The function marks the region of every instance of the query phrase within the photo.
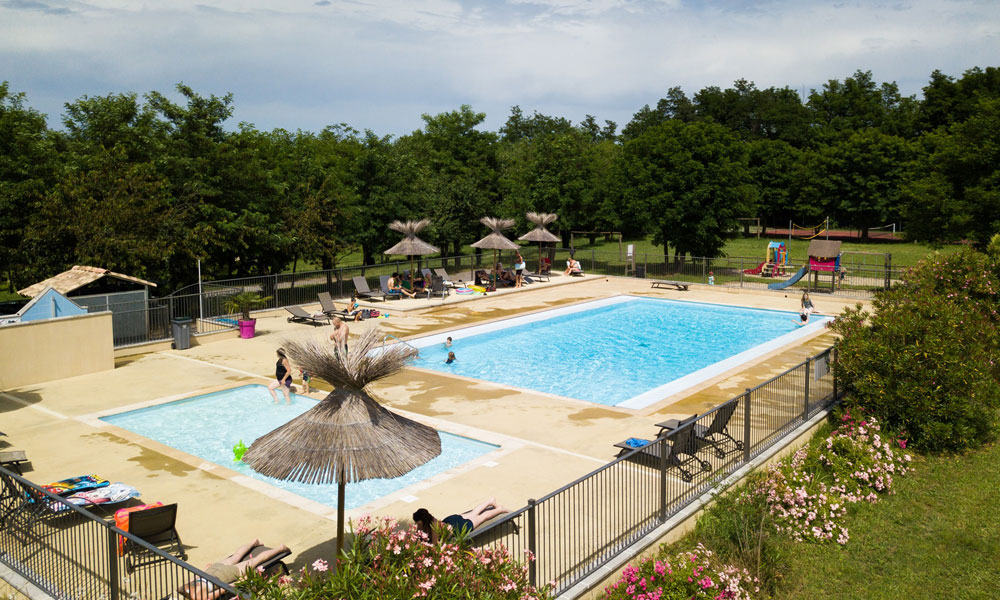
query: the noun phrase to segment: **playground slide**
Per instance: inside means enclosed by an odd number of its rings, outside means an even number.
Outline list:
[[[768,289],[777,290],[786,288],[798,282],[807,272],[809,268],[807,264],[801,268],[798,272],[788,279],[782,282],[777,282],[768,285]]]
[[[761,274],[766,261],[762,261],[756,268],[744,270],[744,274],[748,274],[757,275]]]

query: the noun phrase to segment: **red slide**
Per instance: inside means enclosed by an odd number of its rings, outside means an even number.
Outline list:
[[[763,267],[766,263],[766,261],[762,261],[756,268],[752,269],[748,269],[743,271],[745,275],[746,274],[758,275],[762,273]]]

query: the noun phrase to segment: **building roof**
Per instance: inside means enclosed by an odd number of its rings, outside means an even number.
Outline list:
[[[840,255],[841,241],[821,240],[814,239],[810,243],[808,253],[810,257],[830,258],[831,259]]]
[[[34,297],[40,294],[50,287],[63,294],[67,294],[105,276],[147,286],[156,287],[155,283],[121,274],[112,272],[110,270],[87,266],[76,265],[70,269],[45,280],[34,284],[18,291],[18,293],[25,296]]]

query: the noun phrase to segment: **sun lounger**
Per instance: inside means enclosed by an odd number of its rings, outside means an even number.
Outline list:
[[[706,446],[711,446],[714,450],[717,457],[722,458],[727,454],[726,443],[731,443],[734,451],[742,450],[744,446],[743,441],[737,440],[728,432],[728,424],[732,417],[737,406],[737,401],[731,401],[718,408],[713,414],[713,419],[708,426],[693,424],[694,439],[699,449]],[[655,424],[661,428],[661,432],[673,430],[680,426],[680,421],[674,419]]]
[[[176,526],[177,503],[165,505],[131,513],[129,517],[129,533],[158,548],[172,554],[176,554],[181,560],[186,560],[187,556],[183,549]],[[126,538],[125,543],[125,557],[126,569],[130,573],[139,567],[162,561],[167,559],[150,551],[144,546]]]
[[[382,292],[378,292],[372,291],[369,287],[366,279],[361,276],[353,276],[352,280],[355,287],[356,293],[359,298],[385,300],[385,294]]]
[[[27,462],[26,454],[25,451],[17,450],[7,450],[3,451],[0,451],[0,466],[15,470],[19,475],[22,474],[20,467],[21,463]]]
[[[452,288],[456,288],[460,287],[458,284],[451,281],[451,277],[444,268],[438,268],[434,270],[434,274],[439,277],[441,277],[443,282],[446,287]]]
[[[318,326],[325,324],[330,324],[330,320],[328,316],[322,313],[315,314],[315,315],[307,313],[305,310],[298,306],[291,306],[284,309],[292,315],[287,318],[287,322],[306,323]]]
[[[666,440],[666,468],[675,467],[679,470],[684,481],[692,482],[693,474],[685,466],[692,461],[698,463],[704,471],[711,470],[711,464],[698,458],[696,454],[697,448],[693,436],[693,427],[689,426],[684,426],[674,435],[672,440]],[[658,466],[663,458],[660,454],[662,448],[653,440],[646,440],[642,438],[629,438],[613,445],[620,449],[618,456],[636,455],[645,459]],[[693,416],[683,423],[687,425],[697,417]],[[688,457],[682,459],[682,455]]]
[[[318,299],[320,303],[322,312],[328,317],[339,317],[345,320],[354,320],[356,313],[352,313],[346,310],[347,309],[341,310],[337,309],[331,295],[327,292],[318,292]]]
[[[213,593],[210,588],[205,588],[206,580],[199,578],[180,586],[177,591],[181,597],[196,600],[203,600],[207,597],[223,599],[234,598],[229,592],[220,593]],[[286,575],[290,572],[283,560],[291,555],[291,551],[287,550],[274,555],[255,567],[263,576],[268,577],[279,574]],[[271,551],[270,547],[257,544],[243,559],[255,558],[261,554]],[[236,581],[222,581],[227,584],[232,584]]]
[[[672,287],[678,290],[685,291],[689,290],[689,283],[685,282],[666,280],[653,280],[651,288],[657,288]]]

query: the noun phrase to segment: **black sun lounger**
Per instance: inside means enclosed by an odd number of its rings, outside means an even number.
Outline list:
[[[385,300],[385,294],[380,291],[372,291],[369,287],[366,279],[362,276],[353,276],[352,279],[357,295],[360,298]]]
[[[722,458],[729,452],[743,450],[745,442],[735,439],[728,431],[728,425],[737,407],[738,401],[732,400],[715,410],[711,423],[707,426],[699,424],[693,424],[694,439],[699,449],[709,445],[713,448],[717,457]],[[680,421],[674,419],[655,424],[661,428],[661,432],[675,429],[680,426]],[[731,444],[734,450],[727,450],[726,446]]]
[[[355,313],[348,312],[346,309],[342,310],[336,308],[335,304],[329,292],[318,292],[318,299],[320,303],[322,312],[328,317],[339,317],[345,320],[354,320],[355,317]]]
[[[129,533],[166,552],[177,556],[182,560],[186,560],[187,556],[182,546],[176,527],[176,516],[178,505],[175,503],[130,513],[129,518]],[[126,538],[124,543],[126,568],[129,573],[142,566],[168,560],[162,556],[149,551],[146,547]]]
[[[692,481],[693,475],[685,466],[692,461],[698,463],[704,471],[711,470],[711,464],[706,461],[700,459],[696,456],[697,446],[694,439],[693,426],[683,426],[671,439],[665,440],[666,445],[666,464],[668,468],[675,467],[679,470],[684,481]],[[653,440],[647,440],[639,438],[629,438],[613,445],[620,449],[618,456],[634,454],[637,458],[642,458],[651,464],[657,465],[661,459],[660,452],[660,446]],[[696,415],[684,422],[685,425],[696,419]],[[682,459],[682,455],[688,457]]]
[[[287,320],[288,322],[307,323],[317,326],[330,323],[329,317],[325,315],[318,316],[309,314],[299,306],[294,306],[290,307],[286,307],[286,311],[292,315]]]
[[[689,290],[689,283],[685,282],[674,281],[668,280],[653,280],[651,288],[657,288],[672,287],[678,290],[685,291]]]

